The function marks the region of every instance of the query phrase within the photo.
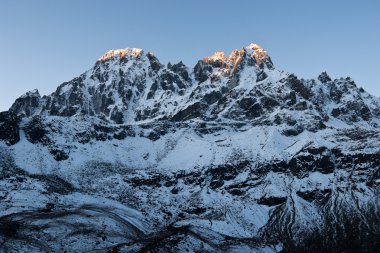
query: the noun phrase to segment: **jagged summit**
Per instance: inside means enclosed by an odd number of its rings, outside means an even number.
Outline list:
[[[103,55],[98,59],[98,62],[102,62],[107,61],[114,58],[124,58],[129,57],[138,58],[143,54],[143,50],[139,48],[126,48],[124,49],[120,49],[110,50]]]
[[[38,89],[35,89],[31,90],[22,95],[21,96],[21,97],[36,96],[40,96]]]
[[[268,56],[268,53],[263,48],[256,44],[252,43],[246,47],[245,48],[248,54],[251,55],[256,59],[257,63],[261,64],[261,63],[265,61],[265,60]]]
[[[224,52],[216,51],[212,56],[206,57],[203,60],[204,62],[214,64],[212,65],[228,66],[232,66],[235,70],[245,56],[252,59],[259,65],[266,62],[270,63],[270,67],[274,67],[267,52],[263,48],[256,44],[252,43],[245,47],[240,50],[233,50],[227,58]]]
[[[229,66],[236,67],[241,62],[242,58],[247,56],[255,60],[255,62],[259,65],[266,62],[271,62],[270,67],[273,67],[269,56],[266,50],[265,50],[260,46],[254,43],[252,43],[245,47],[240,50],[233,50],[227,58],[224,52],[216,51],[212,56],[204,57],[203,60],[204,62],[223,66]],[[115,59],[132,58],[140,58],[144,54],[144,50],[139,48],[126,48],[124,49],[117,49],[109,50],[98,59],[97,62],[105,62],[111,59]],[[153,53],[148,52],[147,57],[155,57]]]
[[[333,82],[325,71],[317,78],[320,82],[299,79],[294,75],[275,69],[266,50],[253,43],[239,50],[234,50],[228,57],[222,51],[201,60],[191,69],[182,63],[164,65],[151,53],[144,53],[143,49],[133,48],[111,50],[104,54],[90,70],[68,82],[62,83],[52,95],[42,97],[35,91],[29,92],[15,101],[10,110],[20,116],[50,115],[67,117],[83,115],[99,117],[117,124],[131,124],[170,119],[176,121],[197,120],[230,120],[247,121],[267,119],[271,123],[277,117],[283,118],[292,110],[309,110],[302,117],[313,115],[313,122],[318,124],[308,124],[313,127],[327,120],[329,115],[347,121],[363,119],[368,122],[377,118],[378,110],[373,106],[377,101],[371,101],[372,97],[361,92],[350,79],[338,79]],[[322,84],[329,83],[328,87],[318,87]]]
[[[326,71],[324,71],[318,76],[318,80],[322,82],[323,83],[324,83],[328,82],[332,80],[331,78]]]

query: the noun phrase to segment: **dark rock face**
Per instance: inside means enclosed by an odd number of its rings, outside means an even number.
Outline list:
[[[308,89],[295,75],[291,74],[288,78],[288,82],[289,82],[293,90],[301,96],[306,99],[308,99],[310,98],[312,94],[311,93]]]
[[[264,61],[266,66],[267,66],[268,69],[273,69],[274,67],[274,65],[270,57],[271,56],[267,56]]]
[[[4,140],[7,145],[13,145],[17,143],[20,139],[19,132],[19,124],[20,118],[13,113],[11,112],[0,112],[0,140]]]
[[[326,83],[330,81],[332,81],[330,77],[326,72],[322,72],[318,77],[318,80],[322,82],[322,83]]]
[[[323,190],[305,191],[298,191],[297,194],[300,197],[309,202],[317,201],[321,201],[330,196],[327,196],[331,193],[331,189],[327,189]]]
[[[216,102],[220,99],[222,98],[222,93],[219,91],[213,91],[213,92],[206,94],[203,99],[204,99],[204,101],[208,104],[212,104]]]
[[[29,175],[31,179],[32,178],[42,182],[45,183],[48,192],[53,193],[64,194],[62,195],[68,194],[74,191],[75,189],[72,184],[55,175],[39,175],[35,174],[37,175]]]
[[[279,205],[285,202],[287,198],[285,197],[277,197],[271,196],[266,198],[264,197],[258,200],[258,203],[262,205],[272,206]]]
[[[292,127],[294,128],[290,128],[283,130],[282,134],[286,136],[296,136],[303,132],[304,129],[301,127]]]
[[[23,130],[25,131],[26,137],[28,141],[34,144],[40,143],[45,144],[49,144],[51,141],[47,135],[47,132],[44,125],[43,126],[39,116],[37,116],[32,118],[32,119],[29,123]]]
[[[232,165],[228,164],[224,166],[213,167],[215,168],[211,168],[206,172],[209,173],[211,177],[211,181],[209,187],[212,189],[216,189],[221,187],[224,185],[224,181],[228,181],[233,179],[239,174],[238,170],[246,164],[244,164]]]
[[[269,76],[263,71],[262,71],[258,73],[257,76],[256,82],[259,82],[264,80]]]
[[[128,137],[133,137],[137,135],[131,126],[110,127],[102,125],[94,124],[93,126],[86,131],[82,132],[77,132],[74,137],[79,143],[83,144],[88,143],[91,141],[103,141],[115,139],[119,140],[123,140],[127,138]]]
[[[370,120],[372,115],[370,109],[367,107],[369,106],[363,105],[362,106],[359,110],[360,110],[360,115],[363,120],[368,121]]]
[[[187,69],[186,65],[184,65],[182,61],[178,63],[173,65],[169,65],[169,69],[170,69],[175,73],[176,73],[180,76],[186,81],[190,81],[190,77],[188,72]]]
[[[63,151],[58,149],[51,149],[50,152],[53,156],[56,161],[59,161],[66,160],[70,157]]]
[[[202,104],[199,102],[198,102],[191,105],[187,107],[187,108],[181,111],[180,111],[172,117],[172,120],[175,121],[183,121],[199,117],[202,115]]]
[[[287,97],[287,99],[289,99],[289,101],[287,103],[288,107],[289,106],[296,104],[297,98],[296,94],[293,90],[292,93],[291,91]]]
[[[51,115],[64,116],[70,117],[78,113],[84,100],[83,94],[83,90],[84,86],[82,78],[78,77],[69,82],[63,84],[59,86],[55,92],[49,97],[45,106],[44,105],[44,110],[48,111]],[[62,89],[69,84],[72,88],[68,97],[62,93]]]
[[[0,221],[0,228],[1,234],[5,236],[6,238],[10,238],[16,236],[18,230],[21,226],[22,225],[18,222],[14,221]]]
[[[41,106],[42,100],[38,91],[39,90],[35,90],[25,94],[25,95],[17,99],[11,107],[10,110],[11,111],[22,116],[30,117],[31,116],[38,111],[39,107]]]
[[[263,113],[263,110],[261,104],[255,99],[249,98],[245,98],[240,101],[239,100],[239,105],[245,112],[246,117],[247,117],[250,119],[258,117]]]
[[[324,156],[316,158],[315,156],[311,155],[299,155],[291,160],[289,164],[292,174],[300,178],[301,178],[307,173],[315,171],[318,171],[325,174],[332,173],[334,170],[334,164],[331,157],[327,156]]]
[[[341,113],[339,108],[335,108],[331,111],[331,115],[335,117],[338,117]]]
[[[262,97],[260,100],[260,101],[264,108],[268,110],[272,110],[275,107],[280,105],[280,104],[276,99],[269,97]]]
[[[111,114],[110,119],[116,123],[118,124],[122,124],[124,121],[124,116],[121,110],[116,107],[112,110]]]
[[[206,63],[205,63],[202,61],[197,61],[199,62],[195,65],[194,70],[195,80],[201,83],[208,79],[209,75],[212,71],[212,67]]]
[[[306,110],[307,108],[307,102],[305,101],[301,101],[303,102],[299,102],[299,103],[295,105],[295,109],[298,110]]]
[[[158,88],[158,84],[156,80],[152,85],[149,92],[147,96],[147,99],[152,99],[154,97],[155,93]]]
[[[159,61],[152,53],[148,53],[147,56],[150,62],[151,67],[153,70],[157,72],[159,69],[160,71],[161,65]]]

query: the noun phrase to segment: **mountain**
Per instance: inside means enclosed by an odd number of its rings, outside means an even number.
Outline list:
[[[201,60],[191,69],[182,63],[163,65],[153,53],[134,48],[111,50],[98,59],[93,67],[78,77],[62,84],[50,95],[41,97],[37,90],[30,91],[16,100],[9,110],[0,113],[0,247],[5,252],[280,252],[377,252],[380,245],[380,185],[380,99],[367,93],[350,78],[332,79],[325,71],[315,79],[306,80],[276,68],[267,52],[254,43],[226,56],[222,51]]]

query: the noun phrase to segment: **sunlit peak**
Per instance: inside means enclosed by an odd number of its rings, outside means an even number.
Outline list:
[[[212,56],[208,57],[205,57],[204,61],[208,62],[213,61],[224,61],[225,59],[225,53],[223,52],[215,52]]]
[[[267,51],[266,51],[260,46],[256,44],[252,43],[250,45],[246,47],[247,53],[255,58],[257,63],[261,64],[263,61],[268,55]]]
[[[124,58],[128,56],[130,56],[136,58],[140,57],[143,51],[142,49],[136,48],[124,48],[126,49],[121,49],[111,50],[105,53],[103,56],[98,59],[98,63],[100,61],[108,61],[109,59],[116,58]]]

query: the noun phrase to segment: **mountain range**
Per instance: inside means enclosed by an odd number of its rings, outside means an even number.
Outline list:
[[[291,73],[277,69],[266,51],[255,43],[226,55],[220,51],[201,60],[192,68],[181,63],[163,65],[153,53],[135,48],[112,50],[100,57],[92,68],[70,81],[63,83],[50,95],[41,96],[37,90],[30,91],[18,98],[8,110],[0,114],[0,249],[6,252],[375,252],[380,248],[380,99],[368,93],[350,78],[333,79],[324,71],[315,79],[302,79]]]

